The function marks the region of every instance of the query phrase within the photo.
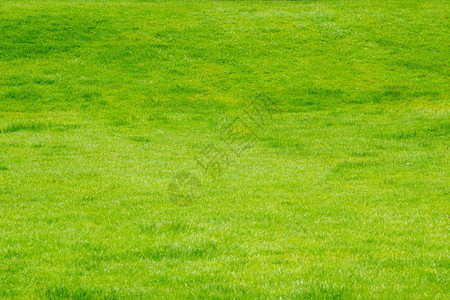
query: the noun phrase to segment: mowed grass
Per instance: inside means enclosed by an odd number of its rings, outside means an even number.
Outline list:
[[[0,2],[0,298],[98,299],[127,298],[194,298],[373,299],[449,299],[449,292],[449,141],[449,1],[315,1],[311,2],[171,1],[140,2],[100,1],[7,1]],[[262,95],[271,99],[278,108],[250,148],[233,157],[224,172],[212,180],[194,160],[210,144],[226,150],[220,138],[222,130],[243,114],[247,105]],[[167,187],[180,172],[192,173],[200,182],[200,194],[191,206],[179,206],[172,202]]]

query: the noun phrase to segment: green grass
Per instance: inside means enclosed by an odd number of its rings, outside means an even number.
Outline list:
[[[449,299],[449,216],[449,134],[449,1],[432,0],[272,2],[242,1],[9,1],[0,1],[0,298],[99,299],[145,298],[422,299]],[[233,154],[226,169],[213,177],[201,170],[194,158],[210,144],[225,150],[220,134],[260,94],[270,98],[280,110],[271,115],[272,122],[259,129],[254,145],[237,156]],[[182,180],[187,173],[198,181],[191,182],[198,190],[191,200],[176,206],[170,187],[176,178]],[[243,130],[243,136],[250,138],[251,132]]]

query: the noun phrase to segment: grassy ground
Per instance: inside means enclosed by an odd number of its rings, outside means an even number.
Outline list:
[[[448,298],[449,294],[449,109],[449,1],[420,1],[208,2],[119,2],[106,1],[0,1],[0,297],[75,299],[106,298],[354,298]],[[229,149],[222,136],[237,118],[249,121],[247,108],[252,104],[264,108],[259,100],[271,99],[278,110],[262,115],[264,126],[234,126],[233,133],[251,146],[239,152]],[[200,166],[196,156],[224,169],[213,176]],[[212,159],[210,144],[220,156]]]

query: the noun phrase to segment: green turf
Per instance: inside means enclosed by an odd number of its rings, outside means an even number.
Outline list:
[[[163,298],[404,299],[449,299],[449,216],[449,168],[450,120],[449,89],[449,1],[315,1],[311,2],[209,1],[9,1],[0,1],[0,298],[96,299],[101,298]],[[247,107],[259,99],[272,99],[275,110],[265,115],[263,127],[236,126],[239,138],[253,143],[240,153],[228,149],[222,135],[237,117],[249,121]],[[229,158],[215,161],[224,167],[221,173],[206,172],[196,161],[212,145]]]

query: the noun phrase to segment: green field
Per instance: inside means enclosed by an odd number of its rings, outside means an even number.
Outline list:
[[[445,0],[339,1],[17,1],[0,1],[0,298],[101,299],[161,298],[272,299],[450,299],[449,214],[450,76],[450,2]]]

